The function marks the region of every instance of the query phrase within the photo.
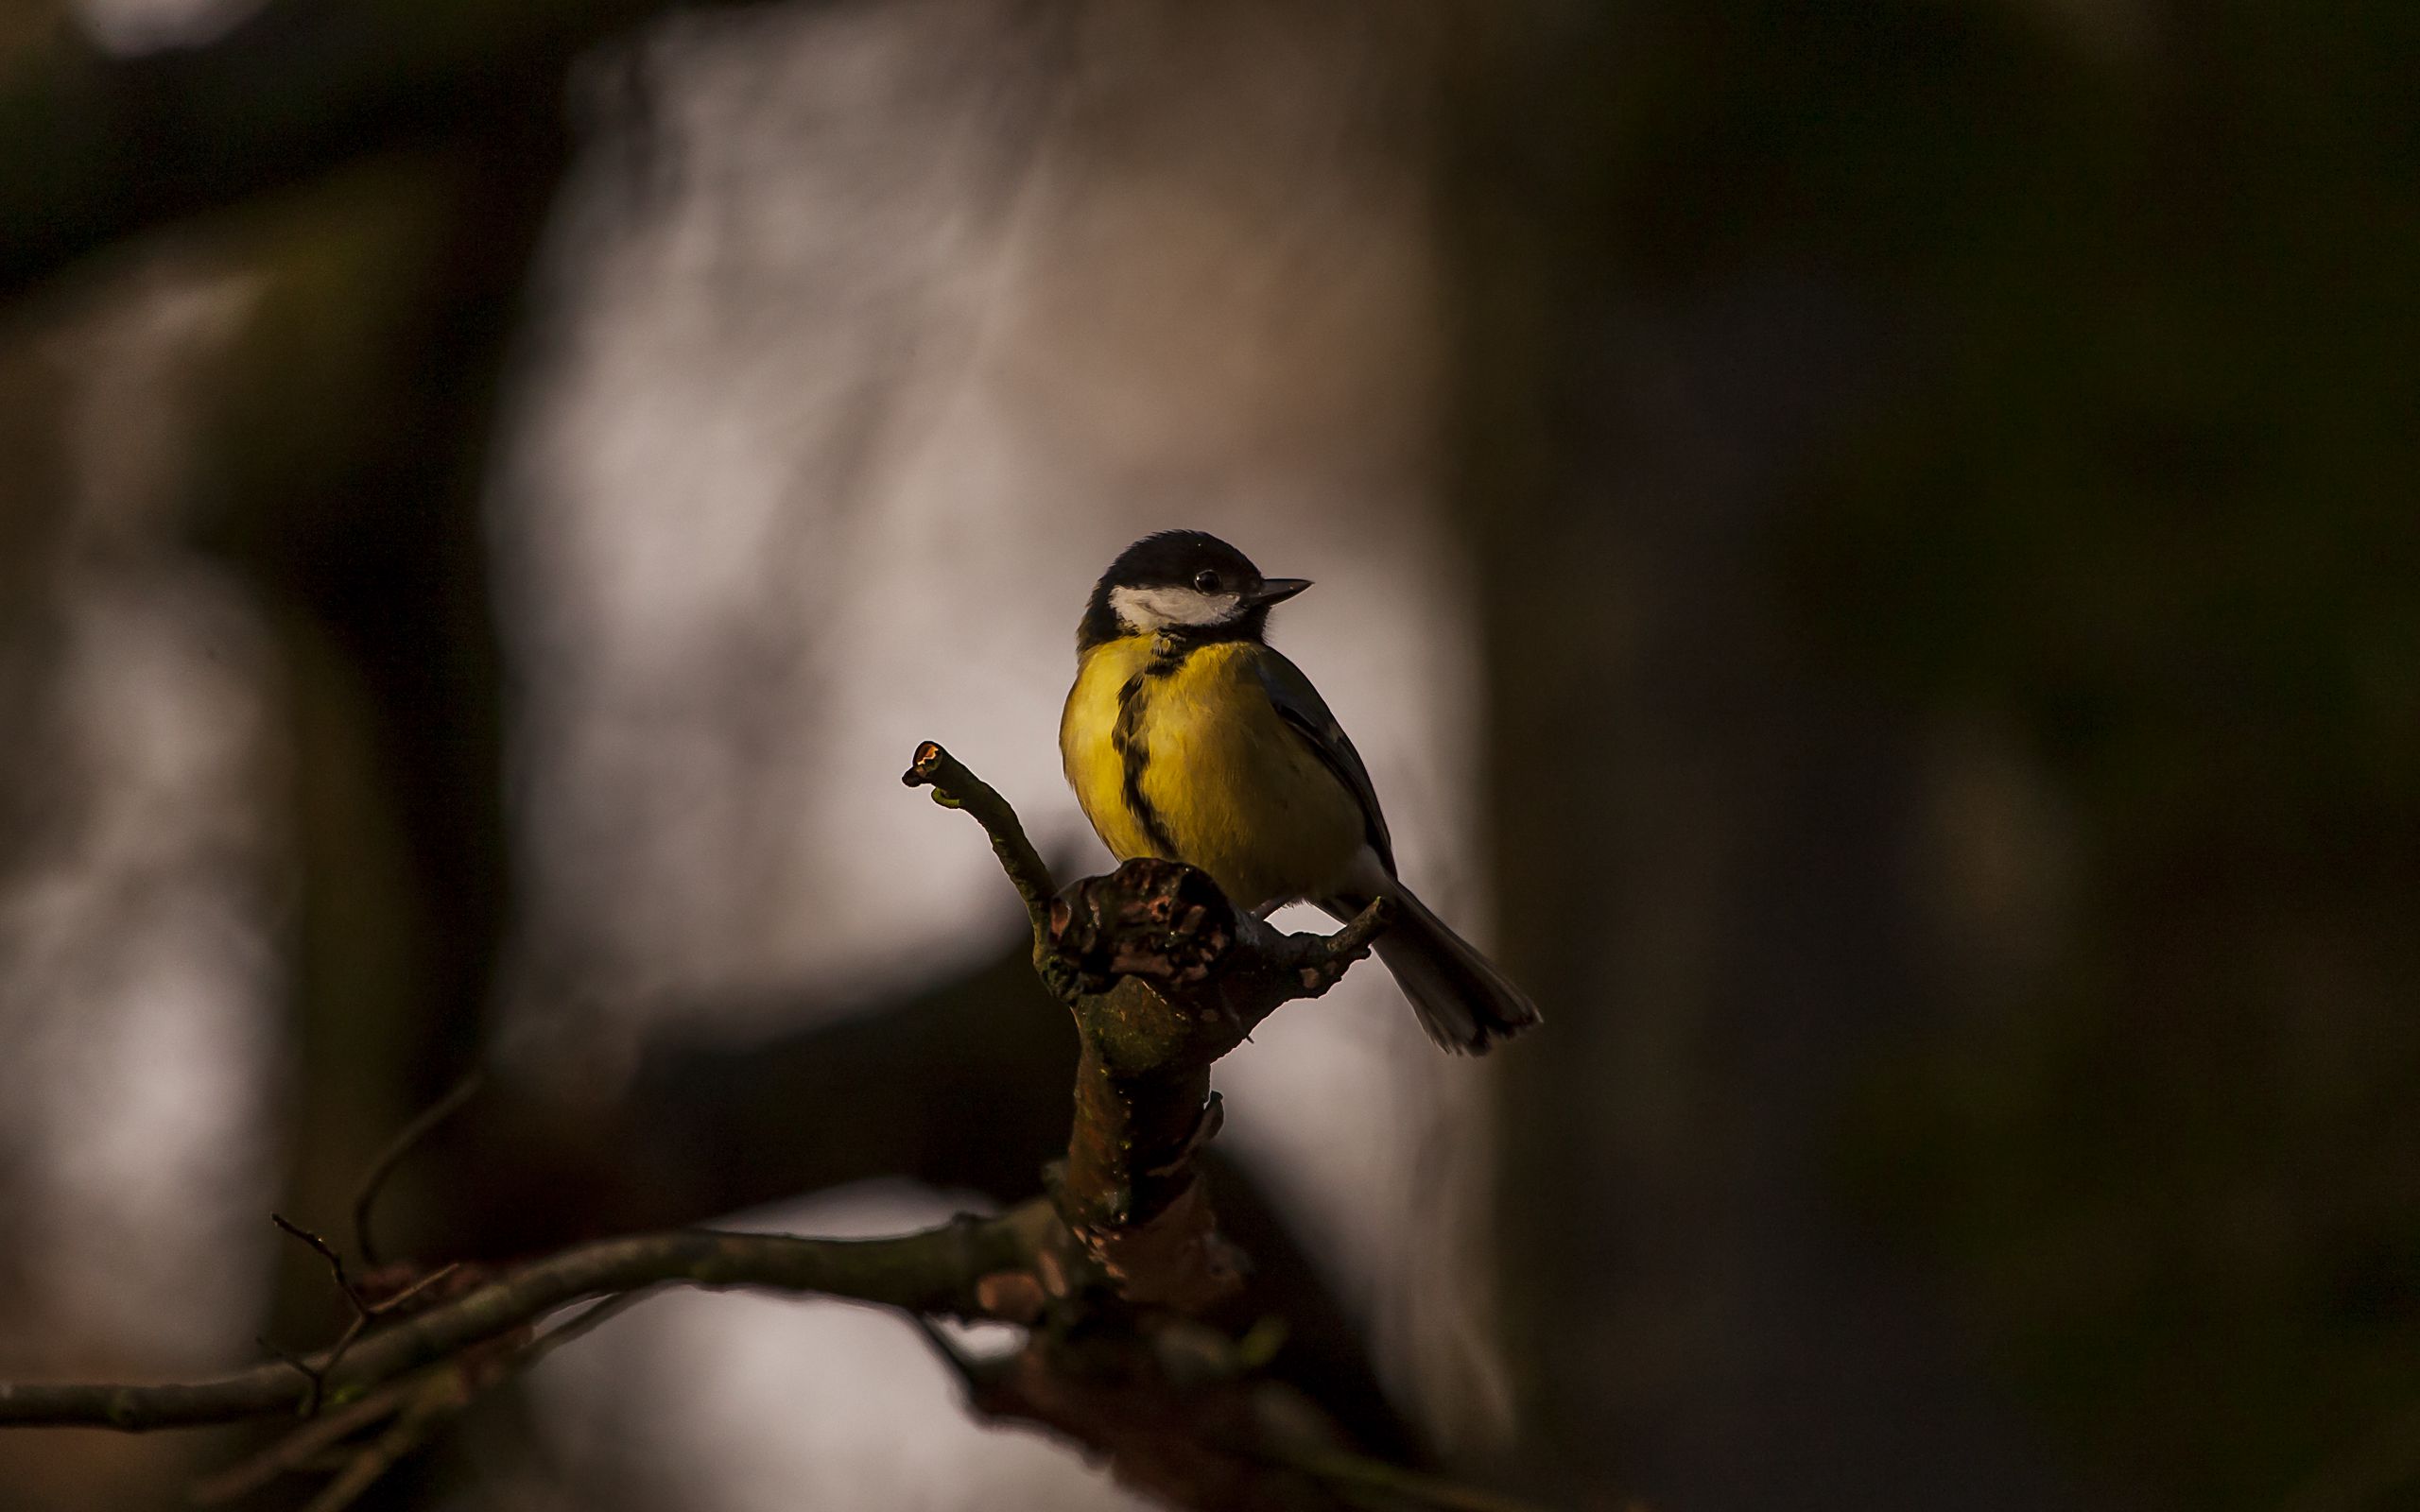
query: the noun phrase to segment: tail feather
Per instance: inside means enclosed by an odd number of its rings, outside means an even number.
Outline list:
[[[1440,1046],[1456,1053],[1485,1054],[1495,1043],[1542,1022],[1533,1002],[1484,955],[1452,931],[1411,892],[1391,879],[1385,893],[1400,908],[1400,919],[1376,941],[1375,950],[1411,1004],[1424,1028]],[[1369,900],[1340,898],[1322,904],[1328,912],[1349,919]]]

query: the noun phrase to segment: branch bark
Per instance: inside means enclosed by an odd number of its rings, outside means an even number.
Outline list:
[[[503,1275],[461,1297],[361,1337],[327,1377],[328,1400],[337,1402],[415,1369],[528,1327],[572,1302],[670,1283],[817,1294],[926,1313],[973,1317],[987,1315],[977,1295],[984,1276],[1029,1267],[1050,1215],[1036,1204],[996,1218],[959,1221],[918,1233],[873,1240],[832,1240],[689,1230],[619,1238],[572,1247]],[[235,1421],[300,1409],[312,1389],[308,1378],[286,1364],[273,1363],[199,1382],[155,1384],[0,1383],[0,1426],[94,1425],[133,1432]],[[330,1356],[324,1352],[302,1363],[325,1369]]]
[[[838,1241],[686,1230],[583,1244],[481,1281],[464,1268],[411,1285],[406,1296],[468,1285],[466,1294],[356,1337],[373,1314],[337,1269],[360,1316],[333,1350],[183,1384],[0,1384],[0,1426],[86,1424],[132,1431],[217,1423],[331,1406],[348,1430],[386,1424],[353,1452],[326,1495],[351,1497],[471,1400],[598,1316],[597,1313],[542,1336],[537,1326],[559,1308],[597,1297],[617,1308],[649,1288],[677,1284],[813,1293],[928,1313],[1028,1324],[1026,1347],[1003,1361],[956,1357],[974,1411],[1047,1427],[1105,1456],[1121,1479],[1185,1506],[1324,1509],[1369,1502],[1370,1479],[1332,1474],[1336,1464],[1362,1465],[1318,1405],[1263,1370],[1274,1343],[1255,1329],[1236,1338],[1192,1316],[1236,1289],[1242,1260],[1217,1232],[1199,1162],[1221,1118],[1209,1068],[1284,1003],[1322,993],[1368,952],[1392,917],[1376,903],[1334,936],[1283,935],[1232,905],[1204,874],[1174,862],[1142,858],[1058,892],[1008,802],[934,743],[924,744],[905,778],[979,820],[1027,908],[1037,971],[1072,1011],[1080,1040],[1073,1129],[1050,1195],[1002,1214],[886,1240]],[[313,1458],[331,1432],[318,1420],[226,1479],[239,1485]]]
[[[1196,1160],[1223,1116],[1209,1084],[1211,1067],[1285,1003],[1325,993],[1392,921],[1392,904],[1376,900],[1336,936],[1282,934],[1232,904],[1206,874],[1178,862],[1144,857],[1050,895],[1050,878],[1007,802],[934,742],[920,745],[904,782],[932,788],[936,802],[969,813],[984,826],[1033,923],[1036,970],[1073,1012],[1081,1046],[1068,1153],[1052,1195],[1068,1228],[1125,1301],[1200,1312],[1241,1284],[1241,1257],[1219,1237]]]

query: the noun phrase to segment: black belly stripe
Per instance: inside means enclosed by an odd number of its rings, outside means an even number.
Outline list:
[[[1120,757],[1122,767],[1122,799],[1160,857],[1178,860],[1177,848],[1163,817],[1143,792],[1142,780],[1150,761],[1148,746],[1140,728],[1149,699],[1149,681],[1173,674],[1192,649],[1163,636],[1145,668],[1130,677],[1119,692],[1119,713],[1113,730],[1113,747]]]
[[[1130,814],[1140,826],[1157,855],[1174,860],[1176,848],[1162,816],[1144,794],[1142,784],[1150,755],[1138,725],[1147,701],[1146,674],[1137,673],[1125,683],[1119,694],[1120,711],[1113,731],[1113,745],[1122,763],[1122,797]]]

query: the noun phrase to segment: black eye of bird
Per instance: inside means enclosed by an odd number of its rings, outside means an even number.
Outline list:
[[[1206,569],[1194,576],[1193,586],[1198,590],[1206,593],[1215,593],[1219,592],[1222,586],[1220,576],[1216,571]]]

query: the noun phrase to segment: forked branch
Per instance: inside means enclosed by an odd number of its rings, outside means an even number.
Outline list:
[[[920,746],[906,780],[983,823],[1035,926],[1037,971],[1073,1011],[1081,1044],[1067,1159],[1054,1194],[1068,1228],[1126,1299],[1195,1311],[1235,1289],[1241,1261],[1219,1238],[1196,1170],[1198,1153],[1217,1131],[1220,1115],[1209,1087],[1210,1068],[1285,1003],[1325,993],[1392,922],[1392,905],[1381,899],[1333,936],[1282,934],[1233,903],[1205,873],[1178,862],[1141,857],[1048,896],[1049,878],[1007,803],[934,742]]]
[[[1353,1458],[1315,1409],[1258,1374],[1266,1355],[1189,1317],[1236,1285],[1243,1259],[1219,1237],[1197,1164],[1223,1118],[1209,1070],[1283,1004],[1326,992],[1392,921],[1387,903],[1374,903],[1333,936],[1282,934],[1229,902],[1206,874],[1174,862],[1143,858],[1059,890],[1007,800],[935,743],[920,745],[904,780],[978,820],[1026,908],[1038,974],[1073,1014],[1081,1043],[1067,1158],[1049,1177],[1050,1194],[1002,1215],[891,1238],[846,1241],[685,1230],[582,1244],[495,1275],[450,1267],[365,1288],[322,1238],[279,1221],[325,1258],[354,1315],[333,1348],[204,1381],[157,1384],[0,1384],[0,1426],[86,1424],[140,1432],[302,1412],[311,1421],[197,1489],[213,1498],[238,1494],[282,1473],[340,1462],[314,1506],[339,1507],[488,1388],[655,1289],[677,1284],[821,1294],[931,1314],[1026,1323],[1028,1343],[1010,1358],[977,1362],[948,1352],[976,1411],[1048,1427],[1104,1454],[1124,1480],[1185,1506],[1225,1507],[1443,1503],[1436,1485]],[[467,1085],[408,1128],[378,1161],[354,1216],[366,1257],[377,1180],[467,1094]],[[596,1304],[545,1332],[545,1319],[586,1301]]]

